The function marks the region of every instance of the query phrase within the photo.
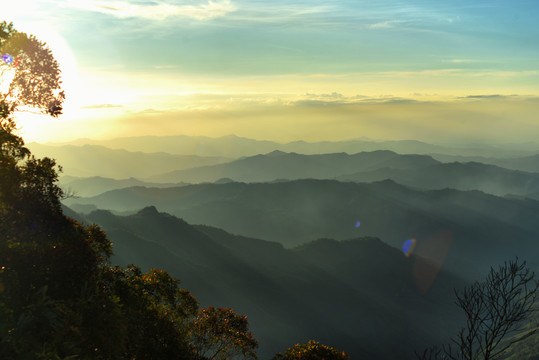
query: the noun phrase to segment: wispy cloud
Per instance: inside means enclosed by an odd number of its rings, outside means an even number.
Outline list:
[[[414,103],[419,102],[415,99],[390,96],[368,97],[360,95],[350,97],[346,97],[342,95],[332,97],[331,94],[322,94],[317,96],[316,94],[306,94],[306,98],[289,102],[288,105],[303,107],[317,107],[340,106],[352,106],[364,104],[395,104]]]
[[[124,105],[110,104],[99,104],[95,105],[91,105],[80,107],[83,109],[103,109],[118,108],[122,108],[123,106]]]
[[[468,63],[476,63],[480,62],[479,60],[467,59],[451,59],[447,60],[444,60],[444,62],[451,63],[459,64]]]
[[[105,1],[87,0],[89,1],[72,2],[69,6],[77,8],[106,14],[121,18],[141,18],[153,20],[162,20],[169,17],[186,17],[201,20],[205,20],[224,16],[231,12],[237,10],[230,0],[209,1],[200,5],[174,5],[163,2],[156,2],[149,4],[137,4],[126,1]]]
[[[490,95],[470,95],[463,97],[459,97],[459,99],[495,99],[508,98],[509,96],[497,94],[492,94]]]
[[[336,92],[331,92],[333,93],[316,94],[310,93],[306,93],[305,96],[309,98],[323,98],[328,99],[326,98],[339,99],[343,99],[344,97],[344,95],[340,93]]]
[[[241,7],[234,14],[231,18],[241,24],[247,23],[262,24],[286,24],[294,27],[339,25],[343,20],[340,15],[340,7],[334,5],[309,3],[301,3],[286,1],[273,1],[269,2],[249,1],[241,2]]]
[[[371,29],[386,29],[393,28],[396,26],[394,25],[403,22],[401,21],[393,20],[389,20],[389,21],[378,22],[373,24],[367,25],[366,28]]]

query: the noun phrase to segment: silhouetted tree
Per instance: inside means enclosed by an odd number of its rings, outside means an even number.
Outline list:
[[[311,339],[307,344],[297,344],[293,347],[286,350],[284,354],[279,353],[274,356],[273,360],[346,360],[350,357],[343,351],[341,351],[331,346],[325,345]]]
[[[49,112],[49,103],[54,100],[59,107],[64,96],[59,94],[59,69],[47,67],[55,62],[43,43],[14,30],[13,25],[2,22],[0,26],[0,53],[6,56],[14,56],[20,64],[15,67],[11,58],[3,58],[0,62],[0,82],[5,93],[0,93],[0,358],[6,359],[23,358],[54,358],[61,353],[71,354],[71,346],[68,328],[61,325],[67,317],[74,302],[80,297],[84,284],[93,281],[96,269],[103,258],[110,255],[110,244],[97,228],[79,226],[63,216],[60,201],[63,192],[55,183],[58,177],[54,161],[47,158],[36,160],[24,146],[24,141],[15,134],[16,127],[12,116],[18,106],[25,106],[57,116],[59,112]],[[59,339],[67,340],[62,344]]]
[[[8,89],[0,95],[0,359],[118,359],[204,359],[202,352],[218,347],[212,358],[219,359],[235,355],[255,356],[256,341],[248,331],[247,320],[229,310],[198,310],[198,304],[188,291],[179,288],[179,281],[163,271],[153,269],[145,274],[136,265],[123,268],[110,266],[111,244],[106,235],[99,227],[84,225],[64,216],[61,205],[62,191],[57,185],[58,169],[54,160],[48,158],[36,159],[24,145],[23,139],[17,135],[13,114],[20,107],[26,107],[55,116],[59,116],[64,95],[61,91],[58,65],[45,45],[33,37],[16,31],[11,24],[3,22],[0,26],[0,53],[17,58],[17,64],[10,58],[0,60],[1,89]],[[199,339],[210,339],[210,343],[200,347]]]
[[[0,54],[6,57],[0,60],[0,84],[7,90],[0,94],[0,102],[2,102],[4,111],[12,113],[19,107],[24,107],[57,117],[62,112],[62,105],[65,95],[61,88],[60,70],[57,62],[54,58],[50,49],[35,37],[15,30],[13,24],[4,22],[0,23]]]
[[[121,359],[197,359],[195,349],[188,341],[189,320],[195,316],[198,308],[198,304],[194,297],[187,291],[179,288],[179,281],[162,270],[152,269],[145,274],[137,266],[131,265],[124,269],[118,266],[104,268],[101,284],[102,293],[115,299],[108,304],[106,311],[100,311],[96,315],[118,330],[113,338],[106,338],[101,332],[101,324],[97,322],[88,327],[93,329],[95,348],[94,356],[101,355],[103,359],[111,358],[112,354]]]
[[[528,328],[527,320],[532,320],[538,309],[537,304],[537,290],[539,286],[539,282],[534,281],[534,274],[526,266],[526,262],[521,262],[517,259],[514,261],[506,262],[497,269],[491,268],[486,280],[481,282],[476,282],[462,291],[456,291],[456,303],[463,311],[466,318],[466,324],[452,340],[452,344],[438,348],[431,348],[426,350],[421,354],[416,354],[419,359],[426,360],[443,359],[488,360],[500,358],[508,348],[534,334],[538,329],[534,327]]]

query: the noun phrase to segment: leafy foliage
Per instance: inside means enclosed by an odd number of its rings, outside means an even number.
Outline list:
[[[297,344],[292,348],[287,349],[284,354],[278,353],[272,360],[346,360],[350,358],[344,351],[340,351],[333,347],[325,345],[311,339],[307,344]]]
[[[198,307],[196,300],[186,291],[178,288],[179,281],[173,278],[166,272],[154,269],[147,273],[142,273],[138,267],[130,266],[125,269],[118,267],[108,267],[104,269],[101,285],[102,294],[108,296],[109,302],[107,311],[96,314],[119,330],[116,334],[116,339],[108,339],[97,333],[94,339],[96,352],[101,354],[104,359],[112,352],[121,349],[121,358],[148,359],[154,358],[163,359],[190,359],[195,358],[194,350],[187,340],[187,321],[190,316],[194,316]],[[92,324],[92,328],[101,329],[100,324]],[[109,311],[117,316],[111,320]]]
[[[20,60],[17,69],[0,68],[2,79],[11,81],[7,92],[0,97],[0,359],[16,359],[203,359],[208,349],[207,344],[193,343],[193,339],[210,339],[211,344],[219,344],[218,358],[225,358],[226,354],[255,356],[256,341],[248,331],[247,320],[228,309],[198,310],[198,304],[188,291],[179,288],[179,282],[166,272],[154,269],[145,274],[134,265],[125,268],[111,267],[108,261],[112,253],[112,246],[105,233],[96,226],[86,226],[63,215],[60,200],[64,194],[57,184],[59,169],[53,159],[35,159],[24,146],[24,140],[15,134],[16,127],[12,116],[18,106],[29,106],[54,116],[59,116],[64,95],[59,89],[60,82],[58,65],[45,45],[33,37],[19,32],[5,22],[0,24],[0,50],[16,55]]]
[[[11,113],[21,106],[26,106],[56,117],[62,113],[62,103],[66,96],[61,90],[60,69],[50,50],[34,36],[19,32],[15,30],[12,23],[8,24],[4,21],[0,25],[0,52],[11,56],[15,59],[15,63],[0,62],[0,74],[2,82],[0,84],[8,89],[1,94],[0,99]]]
[[[201,310],[193,320],[191,324],[191,330],[190,335],[193,343],[198,353],[206,358],[223,360],[238,356],[256,359],[256,348],[258,344],[254,338],[253,334],[249,332],[249,328],[246,316],[240,316],[230,309],[209,307]]]

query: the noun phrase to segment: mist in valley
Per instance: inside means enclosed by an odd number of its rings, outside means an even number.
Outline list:
[[[0,204],[0,359],[12,359],[361,360],[416,360],[463,359],[537,360],[539,353],[539,132],[538,5],[529,1],[394,1],[312,1],[180,0],[101,2],[34,1],[0,5]]]
[[[136,262],[146,269],[157,267],[169,270],[205,304],[228,306],[248,315],[253,330],[260,341],[259,356],[268,357],[290,342],[302,342],[315,338],[344,349],[355,359],[368,354],[375,358],[390,359],[396,352],[403,358],[415,359],[414,350],[445,341],[455,333],[463,320],[454,302],[454,291],[482,278],[492,266],[514,258],[526,259],[532,269],[539,269],[537,244],[539,203],[533,199],[539,177],[527,156],[520,158],[487,158],[469,155],[399,153],[385,148],[347,154],[348,141],[333,153],[304,154],[283,151],[280,144],[268,149],[263,141],[264,153],[242,156],[213,164],[188,167],[172,160],[136,179],[114,178],[113,173],[101,173],[110,178],[67,177],[62,181],[68,189],[88,194],[65,199],[64,203],[79,221],[99,224],[107,232],[115,248],[114,262],[123,265]],[[88,145],[55,145],[59,155],[64,147]],[[518,164],[520,169],[502,167],[504,163]],[[109,158],[96,156],[96,161],[107,162]],[[409,254],[406,244],[414,242]]]

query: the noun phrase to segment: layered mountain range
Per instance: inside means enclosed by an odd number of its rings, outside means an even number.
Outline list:
[[[376,142],[360,141],[316,144],[327,152],[310,153],[311,143],[278,144],[231,137],[217,139],[182,137],[161,138],[143,137],[117,140],[116,146],[124,150],[103,148],[113,143],[96,142],[85,146],[87,158],[81,158],[75,145],[55,145],[59,149],[69,149],[72,163],[90,163],[86,174],[74,171],[61,179],[64,188],[78,195],[63,202],[75,211],[69,215],[103,227],[114,244],[114,262],[124,265],[134,262],[146,269],[156,267],[169,271],[204,304],[231,308],[246,315],[261,345],[259,356],[265,359],[295,343],[315,339],[344,349],[355,358],[412,359],[414,350],[448,341],[463,321],[454,302],[454,290],[483,277],[490,267],[518,257],[527,261],[532,270],[539,270],[539,196],[539,175],[531,146],[505,146],[495,158],[496,147],[451,148],[415,142],[388,142],[381,148],[364,148]],[[138,163],[135,174],[115,158],[117,154]],[[407,147],[421,151],[414,153],[389,151]],[[137,147],[153,153],[129,152]]]
[[[233,307],[235,311],[247,314],[251,326],[260,343],[259,357],[266,358],[294,343],[313,338],[343,348],[355,358],[365,357],[389,359],[398,354],[401,359],[412,359],[414,350],[441,341],[455,330],[459,316],[452,302],[452,289],[462,287],[466,282],[442,270],[425,288],[425,283],[436,266],[425,259],[414,255],[408,258],[402,252],[373,237],[356,238],[343,241],[320,239],[292,249],[285,249],[281,244],[232,234],[217,228],[202,225],[194,226],[166,213],[159,213],[155,207],[148,207],[131,216],[117,216],[102,210],[92,212],[80,220],[101,225],[113,242],[115,255],[113,261],[122,265],[136,263],[147,269],[154,267],[166,269],[181,280],[183,286],[191,291],[203,305]]]
[[[135,187],[111,191],[93,198],[81,199],[69,199],[68,204],[92,204],[98,208],[125,211],[137,209],[153,205],[164,211],[183,218],[190,223],[211,225],[238,234],[280,242],[286,246],[295,246],[320,237],[326,237],[340,240],[360,236],[378,236],[392,246],[399,247],[408,239],[415,238],[420,244],[432,241],[441,233],[451,233],[451,251],[449,260],[456,272],[480,272],[492,264],[514,256],[527,254],[531,251],[537,251],[539,202],[529,199],[502,198],[476,191],[440,190],[419,190],[400,185],[390,180],[374,183],[345,183],[332,180],[298,180],[290,182],[245,184],[239,183],[193,185],[161,189],[155,188]]]

